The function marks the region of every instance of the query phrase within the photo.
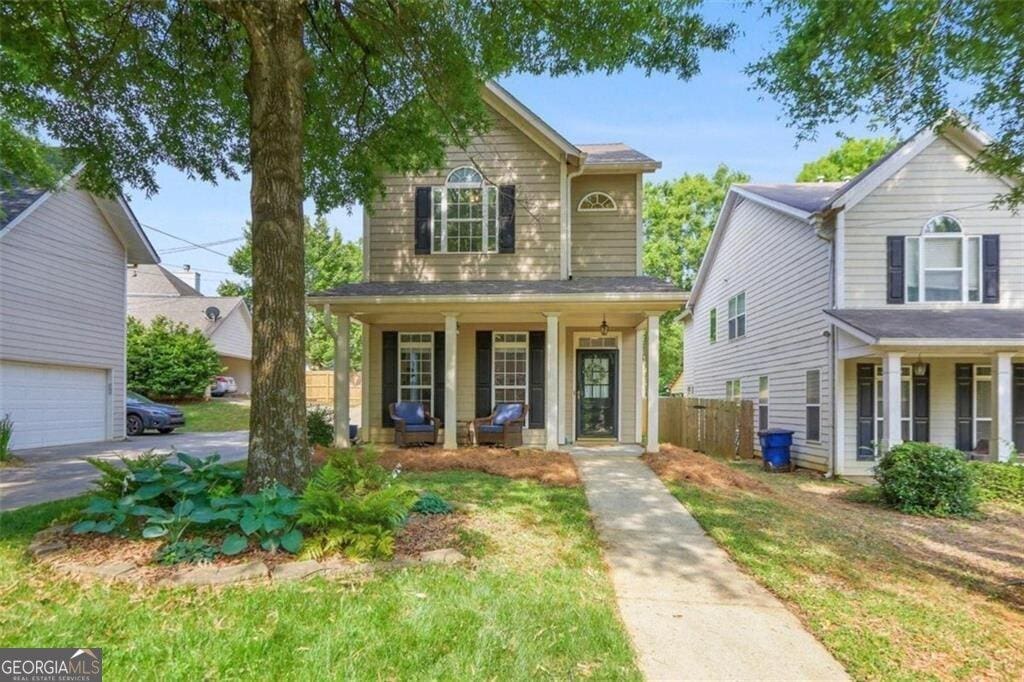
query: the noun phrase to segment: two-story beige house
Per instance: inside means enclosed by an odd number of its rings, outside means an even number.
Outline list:
[[[419,401],[443,422],[444,447],[456,447],[459,428],[504,402],[526,402],[530,409],[524,443],[549,449],[587,439],[647,444],[650,449],[657,445],[658,317],[684,304],[686,294],[672,285],[641,275],[641,203],[643,174],[658,169],[660,163],[622,144],[573,145],[502,88],[489,83],[482,95],[494,118],[490,130],[466,147],[448,149],[446,167],[421,175],[390,175],[384,178],[386,194],[364,212],[364,281],[311,295],[308,302],[333,316],[338,334],[335,394],[338,425],[348,423],[348,323],[353,317],[364,326],[361,439],[389,443],[393,436],[388,406],[397,401]],[[347,443],[347,431],[338,428],[337,442]]]
[[[846,182],[779,185],[738,185],[730,189],[684,313],[685,392],[697,396],[755,400],[757,426],[792,429],[797,464],[845,475],[870,475],[880,452],[905,440],[936,442],[988,457],[1008,458],[1013,449],[1024,449],[1024,216],[993,204],[1008,189],[1007,180],[971,170],[971,161],[990,141],[975,127],[925,128],[858,176]]]

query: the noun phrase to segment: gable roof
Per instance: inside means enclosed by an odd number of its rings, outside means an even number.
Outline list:
[[[176,323],[183,323],[199,330],[209,339],[224,321],[240,306],[245,307],[244,298],[238,297],[176,296],[177,297],[128,296],[128,315],[145,324],[149,324],[155,319],[162,316]],[[210,320],[204,312],[210,307],[219,308],[220,314],[217,320]]]
[[[798,210],[810,214],[818,213],[826,208],[838,189],[844,186],[843,182],[816,182],[814,183],[765,184],[744,183],[736,185],[736,187],[763,198]]]
[[[107,198],[87,192],[109,225],[124,245],[128,262],[134,264],[154,264],[159,262],[159,257],[127,202],[122,196]],[[84,166],[78,166],[52,190],[21,184],[15,179],[9,188],[0,190],[0,208],[4,214],[0,218],[0,238],[14,229],[51,197],[59,192],[79,189],[74,180]]]
[[[144,264],[138,266],[129,273],[127,287],[129,296],[201,296],[201,293],[176,276],[161,265],[155,264]]]

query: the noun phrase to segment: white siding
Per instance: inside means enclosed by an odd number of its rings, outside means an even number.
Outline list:
[[[211,340],[220,354],[228,355],[238,358],[252,359],[252,327],[243,303],[235,307],[219,325],[211,336]]]
[[[956,217],[968,235],[1000,234],[1000,306],[1024,308],[1024,214],[1015,216],[1007,209],[992,210],[991,204],[996,197],[1007,192],[1009,188],[997,178],[968,170],[971,157],[941,136],[868,196],[845,213],[845,307],[886,307],[886,237],[892,235],[917,236],[929,218],[944,213]],[[983,304],[929,304],[930,306],[958,306]]]
[[[636,191],[637,177],[634,173],[613,175],[583,175],[572,179],[572,220],[571,257],[573,277],[636,276],[637,231],[636,218]],[[587,193],[599,191],[609,194],[615,201],[617,209],[610,212],[580,212],[577,205]]]
[[[831,441],[830,382],[828,340],[822,333],[829,329],[822,312],[829,304],[829,243],[816,236],[814,227],[752,202],[740,198],[728,220],[716,255],[684,332],[685,383],[696,397],[724,398],[726,380],[741,379],[742,398],[757,401],[759,376],[769,376],[769,426],[794,430],[794,457],[799,465],[825,469]],[[805,384],[807,370],[821,370],[821,437],[819,442],[808,442],[805,437]],[[728,298],[745,291],[746,305],[746,337],[728,340]],[[718,308],[718,342],[709,344],[709,309]]]
[[[83,191],[69,190],[55,194],[16,226],[7,229],[0,240],[0,358],[25,362],[109,369],[112,386],[110,433],[112,437],[124,437],[126,279],[124,247],[106,223],[91,197]]]

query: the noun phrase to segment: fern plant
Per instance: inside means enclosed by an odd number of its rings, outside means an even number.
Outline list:
[[[10,461],[11,457],[10,443],[12,439],[13,430],[14,426],[9,414],[5,414],[0,421],[0,463]]]

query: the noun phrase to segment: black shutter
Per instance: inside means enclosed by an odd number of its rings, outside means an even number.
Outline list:
[[[875,417],[874,413],[875,403],[874,395],[875,377],[875,365],[869,364],[857,364],[857,443],[856,460],[861,461],[870,461],[875,459],[874,436]]]
[[[529,364],[528,368],[529,378],[528,397],[529,409],[528,424],[529,428],[545,428],[545,331],[530,331],[529,336]]]
[[[491,397],[492,389],[492,331],[476,331],[476,364],[475,391],[475,413],[477,417],[485,417],[490,415],[492,411]]]
[[[999,264],[1000,258],[999,235],[983,235],[982,240],[982,303],[999,303]]]
[[[904,274],[905,262],[904,252],[905,246],[904,236],[888,236],[887,241],[887,304],[904,304],[905,278]]]
[[[499,230],[498,239],[499,253],[515,253],[515,203],[516,189],[514,185],[504,185],[499,188]]]
[[[384,331],[382,335],[382,352],[381,373],[382,395],[382,423],[384,427],[393,427],[394,423],[390,416],[389,405],[398,401],[398,333],[394,331]]]
[[[973,411],[972,406],[973,376],[973,365],[959,362],[955,367],[955,444],[958,450],[968,452],[974,450],[973,435]]]
[[[445,416],[445,376],[446,372],[445,349],[445,331],[434,331],[433,379],[433,416],[443,420]]]
[[[415,255],[431,254],[431,236],[430,232],[431,214],[431,203],[432,187],[417,187],[415,193],[415,221],[414,225],[415,241]]]
[[[925,365],[925,373],[920,376],[912,372],[912,392],[913,404],[912,427],[912,440],[919,442],[929,442],[930,438],[930,366]]]
[[[1012,437],[1016,448],[1018,452],[1024,452],[1024,364],[1013,364],[1012,403]]]

